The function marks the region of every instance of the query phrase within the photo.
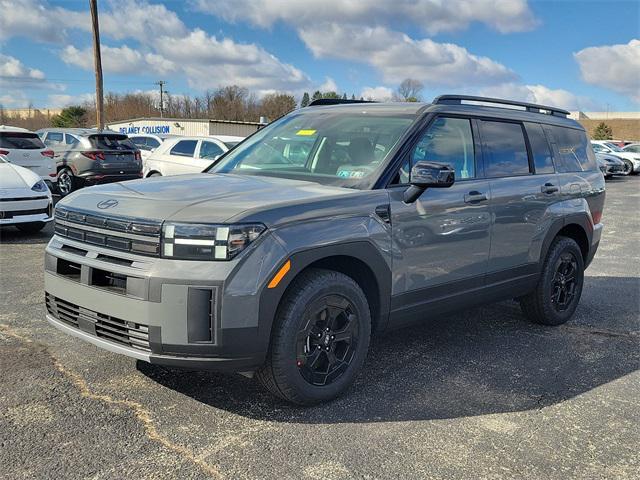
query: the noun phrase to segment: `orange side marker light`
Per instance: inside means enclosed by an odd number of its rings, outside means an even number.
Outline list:
[[[282,279],[289,271],[291,267],[291,263],[289,259],[278,271],[274,276],[268,285],[268,288],[271,289],[276,288]]]

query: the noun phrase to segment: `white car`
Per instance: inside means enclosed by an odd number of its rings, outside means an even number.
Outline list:
[[[622,148],[624,152],[628,152],[640,154],[640,143],[632,143],[627,145]]]
[[[640,153],[636,153],[624,150],[613,143],[608,141],[597,141],[593,140],[591,143],[595,153],[601,153],[613,155],[624,161],[625,165],[625,173],[632,174],[636,174],[640,173]]]
[[[145,177],[177,175],[202,172],[224,153],[241,141],[243,137],[217,136],[194,136],[190,137],[178,137],[165,140],[143,163],[143,176]]]
[[[143,161],[147,159],[166,139],[177,138],[177,135],[167,134],[135,134],[133,135],[128,135],[129,138],[140,150]]]
[[[6,160],[13,164],[26,168],[32,171],[42,178],[50,187],[57,181],[56,174],[56,166],[53,150],[47,148],[38,135],[35,133],[23,128],[7,126],[2,125],[0,128],[0,155],[4,156]]]
[[[41,230],[52,219],[53,207],[51,192],[41,177],[30,170],[8,162],[5,156],[0,155],[0,226],[7,225],[13,225],[22,231],[29,233],[34,233]]]

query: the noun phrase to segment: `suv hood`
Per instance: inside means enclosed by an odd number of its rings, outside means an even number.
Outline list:
[[[104,185],[82,189],[64,198],[59,204],[71,208],[95,212],[106,215],[134,217],[143,219],[166,220],[211,223],[222,223],[247,211],[254,212],[276,206],[326,197],[354,194],[358,191],[346,188],[326,186],[311,182],[270,177],[224,174],[195,174],[169,177],[151,178]],[[97,205],[106,200],[117,200],[117,205],[110,201],[107,208],[101,208]]]

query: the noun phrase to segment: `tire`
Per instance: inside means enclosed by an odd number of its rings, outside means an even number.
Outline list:
[[[58,172],[57,183],[57,189],[59,194],[63,197],[73,192],[76,188],[77,183],[75,178],[72,172],[69,168],[63,168]]]
[[[265,364],[255,373],[258,380],[273,394],[295,404],[307,406],[335,399],[352,384],[366,357],[369,345],[371,330],[371,315],[366,296],[356,282],[348,276],[338,272],[321,269],[312,269],[299,275],[290,286],[282,300],[274,321],[271,341]]]
[[[624,164],[624,167],[623,174],[628,175],[633,175],[634,173],[633,165],[631,161],[627,160],[623,160]]]
[[[156,177],[160,177],[162,176],[161,173],[157,172],[153,172],[151,173],[146,177],[149,178]]]
[[[21,231],[25,233],[36,233],[40,231],[45,227],[46,223],[44,222],[31,222],[27,223],[17,224],[15,226]]]
[[[519,299],[522,311],[529,320],[535,323],[552,326],[561,325],[568,321],[574,313],[579,302],[583,287],[584,277],[584,263],[581,250],[573,239],[567,237],[559,236],[553,242],[548,251],[537,286],[531,293]],[[573,281],[568,280],[573,277]]]

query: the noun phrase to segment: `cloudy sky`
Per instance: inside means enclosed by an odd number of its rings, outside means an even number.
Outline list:
[[[105,91],[152,91],[155,80],[164,79],[171,94],[199,94],[222,85],[239,84],[260,95],[273,91],[287,91],[299,96],[305,91],[330,90],[377,99],[386,99],[403,79],[409,77],[424,82],[424,100],[443,93],[469,93],[532,101],[580,110],[640,110],[640,1],[422,0],[192,0],[160,2],[151,0],[99,0]],[[24,107],[31,103],[38,108],[63,106],[90,98],[94,85],[88,1],[0,0],[0,103],[6,108]]]

